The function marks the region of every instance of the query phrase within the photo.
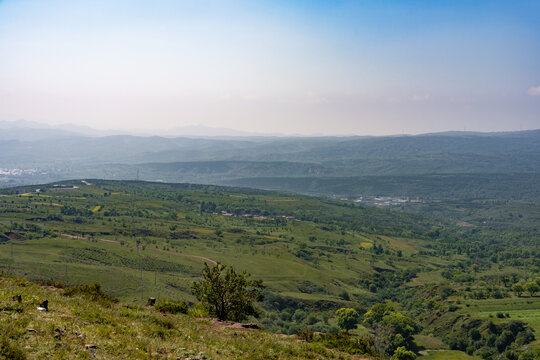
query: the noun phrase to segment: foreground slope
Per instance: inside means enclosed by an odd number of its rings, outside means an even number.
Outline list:
[[[51,358],[64,359],[87,358],[110,359],[139,359],[143,358],[162,359],[311,359],[334,358],[345,359],[360,358],[326,349],[319,345],[304,343],[292,338],[270,334],[260,330],[248,330],[186,315],[164,315],[151,308],[124,305],[102,298],[92,299],[86,295],[66,296],[63,289],[39,286],[17,278],[0,277],[0,359]],[[39,303],[47,298],[49,302],[49,312],[37,310]],[[16,295],[22,295],[21,304],[11,298]]]

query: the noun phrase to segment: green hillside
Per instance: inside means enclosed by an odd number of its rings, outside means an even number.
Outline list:
[[[369,249],[375,244],[388,244],[396,250],[401,249],[407,254],[414,255],[422,248],[422,240],[403,241],[404,235],[426,237],[421,218],[408,215],[297,196],[288,196],[257,191],[181,184],[175,185],[123,182],[106,182],[89,180],[93,185],[74,182],[40,186],[40,194],[35,194],[35,187],[4,191],[6,196],[1,197],[2,221],[7,238],[20,234],[22,241],[12,241],[14,260],[11,271],[27,277],[40,276],[76,283],[84,283],[96,278],[94,272],[100,273],[98,280],[115,295],[129,300],[138,294],[138,262],[135,240],[141,241],[141,251],[147,291],[160,292],[174,296],[189,296],[186,285],[201,272],[203,261],[199,256],[229,264],[234,264],[265,280],[271,290],[302,298],[340,302],[339,293],[345,289],[359,298],[369,298],[373,295],[357,286],[358,276],[371,274],[373,268],[404,270],[416,267],[416,262],[407,257],[377,258]],[[10,247],[3,246],[4,268],[10,266]],[[379,234],[397,237],[390,240],[382,239]],[[135,215],[132,221],[131,199]],[[110,271],[111,266],[122,271]],[[117,288],[118,282],[127,288]],[[127,277],[119,282],[117,276]],[[67,262],[68,268],[67,279],[65,268]],[[33,194],[23,193],[32,190]]]
[[[479,356],[506,356],[513,352],[519,355],[526,344],[534,349],[538,346],[537,312],[540,307],[540,298],[534,292],[515,292],[512,285],[533,283],[540,278],[538,221],[539,205],[534,199],[505,201],[495,199],[432,201],[408,204],[394,209],[369,207],[346,201],[338,201],[256,190],[203,185],[91,180],[78,180],[44,185],[5,189],[0,194],[0,271],[42,283],[76,285],[100,282],[105,292],[132,306],[142,306],[150,295],[163,300],[184,300],[191,304],[197,304],[190,286],[200,275],[205,263],[221,262],[249,272],[266,285],[261,317],[255,321],[267,331],[285,334],[299,334],[307,332],[338,333],[336,310],[343,307],[356,309],[362,316],[374,305],[392,301],[393,317],[408,316],[416,321],[415,351],[435,356],[434,350],[457,350]],[[379,328],[361,319],[361,324],[352,334],[376,346]],[[479,330],[473,343],[469,338],[471,328]]]
[[[226,181],[230,185],[282,191],[287,191],[306,194],[330,196],[344,196],[354,198],[370,196],[388,196],[418,199],[453,200],[466,199],[523,199],[540,199],[540,175],[536,173],[505,174],[491,173],[475,174],[442,174],[408,175],[355,176],[345,177],[262,177],[244,178]]]
[[[232,359],[351,359],[351,355],[324,347],[317,343],[312,344],[258,330],[249,330],[231,323],[218,323],[209,319],[198,319],[191,315],[177,315],[163,314],[153,309],[135,305],[119,304],[106,299],[80,294],[69,296],[63,289],[39,286],[17,278],[0,277],[0,359],[112,359]],[[42,300],[49,300],[49,312],[36,310]],[[16,295],[22,295],[21,304],[11,298]]]

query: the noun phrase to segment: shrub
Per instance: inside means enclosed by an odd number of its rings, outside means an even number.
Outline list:
[[[470,328],[469,335],[468,333],[469,338],[475,341],[477,341],[481,339],[481,335],[480,331],[476,328],[472,328],[471,330]]]
[[[160,301],[155,305],[155,309],[163,313],[176,314],[180,313],[183,314],[187,314],[188,310],[188,304],[184,301],[179,302],[165,301]]]
[[[21,347],[17,343],[10,340],[4,337],[0,337],[0,359],[18,360],[22,360],[26,359],[26,355]]]
[[[339,294],[339,296],[340,298],[346,301],[350,301],[350,296],[348,292],[344,290]]]
[[[522,346],[531,342],[535,340],[535,337],[533,331],[529,328],[527,328],[516,336],[515,342],[518,346]]]
[[[301,309],[297,309],[292,316],[293,319],[297,322],[301,322],[305,319],[307,315],[306,312]]]
[[[90,285],[81,285],[66,289],[64,292],[64,296],[72,296],[79,295],[87,297],[94,301],[109,302],[118,302],[118,300],[112,297],[101,290],[101,284],[97,282]]]
[[[166,318],[167,317],[154,317],[153,319],[152,317],[152,322],[157,325],[164,329],[170,330],[176,328],[175,324],[171,319],[170,317]]]
[[[188,311],[188,314],[195,317],[208,317],[211,315],[208,313],[208,309],[203,305],[204,304],[198,303],[191,306]]]
[[[262,280],[249,280],[250,275],[246,272],[238,273],[232,267],[228,267],[219,263],[210,268],[206,262],[203,272],[203,278],[199,281],[193,283],[192,290],[197,299],[206,307],[210,315],[216,317],[220,320],[226,320],[241,321],[247,319],[248,316],[258,316],[259,312],[254,303],[263,299],[263,289]]]
[[[337,334],[322,334],[319,340],[325,347],[330,348],[336,349],[354,355],[358,354],[372,356],[376,356],[373,344],[369,339],[358,337],[352,337],[344,334],[335,333]]]
[[[391,358],[391,360],[415,360],[417,356],[414,352],[408,350],[403,346],[399,347],[398,347]]]
[[[313,325],[317,323],[318,321],[318,319],[315,314],[311,313],[312,314],[309,314],[306,320],[306,323],[309,325]]]
[[[534,350],[529,350],[525,351],[519,356],[519,360],[536,360],[540,358],[540,350],[538,349]]]
[[[494,346],[495,345],[499,352],[503,352],[514,340],[515,338],[514,334],[510,331],[508,330],[504,330],[495,342]]]
[[[312,342],[314,338],[314,334],[313,330],[309,327],[305,327],[307,328],[302,328],[298,330],[298,336],[300,340],[303,340],[307,342]]]

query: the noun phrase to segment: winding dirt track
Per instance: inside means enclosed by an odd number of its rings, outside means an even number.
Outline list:
[[[216,265],[217,263],[216,261],[209,258],[200,256],[181,253],[171,251],[152,248],[147,248],[147,250],[155,252],[164,253],[180,256],[196,259]],[[60,236],[66,238],[82,240],[90,240],[86,237],[85,237],[61,233]],[[103,239],[94,238],[93,240],[103,242],[116,244],[120,244],[120,242],[115,240]]]

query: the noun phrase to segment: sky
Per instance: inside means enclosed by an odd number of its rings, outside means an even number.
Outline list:
[[[153,130],[197,125],[261,133],[317,135],[352,134],[364,135],[409,134],[454,130],[481,131],[508,131],[540,128],[540,1],[455,0],[405,1],[277,0],[273,1],[211,0],[0,0],[0,120],[12,121],[21,119],[57,125],[66,123],[104,129]]]

